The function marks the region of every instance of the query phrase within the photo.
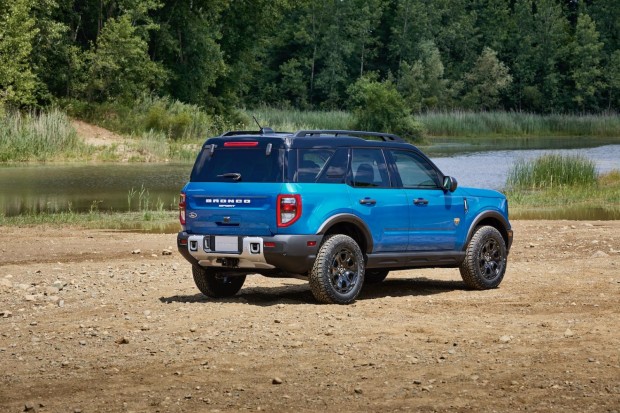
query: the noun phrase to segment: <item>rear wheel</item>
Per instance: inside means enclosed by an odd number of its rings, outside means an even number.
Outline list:
[[[192,268],[193,277],[196,285],[201,292],[205,295],[214,298],[221,298],[233,296],[240,290],[244,283],[246,276],[244,275],[238,275],[230,276],[217,270],[209,269],[194,265]]]
[[[500,284],[505,274],[507,259],[507,252],[504,240],[499,232],[496,228],[489,226],[482,226],[477,229],[467,247],[465,259],[460,267],[460,272],[463,280],[469,288],[480,290],[495,288]]]
[[[314,265],[309,275],[310,286],[313,294],[317,300],[324,303],[341,304],[347,304],[353,302],[360,292],[364,282],[364,261],[362,253],[356,242],[349,236],[339,234],[327,237],[320,248]]]

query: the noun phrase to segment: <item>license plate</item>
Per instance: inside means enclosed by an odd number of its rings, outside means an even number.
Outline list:
[[[238,239],[237,237],[229,236],[215,236],[215,252],[224,252],[237,253],[239,252]]]

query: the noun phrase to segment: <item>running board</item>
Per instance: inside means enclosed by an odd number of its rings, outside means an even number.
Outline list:
[[[459,267],[465,258],[465,252],[458,252],[450,251],[448,252],[421,252],[377,253],[367,255],[366,268],[388,268],[393,269],[400,268],[404,269],[411,268],[453,267]]]

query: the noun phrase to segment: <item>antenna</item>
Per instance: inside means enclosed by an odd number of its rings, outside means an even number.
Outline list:
[[[252,116],[256,124],[258,125],[260,131],[261,130],[262,132],[263,128],[262,127],[255,116],[253,114]]]

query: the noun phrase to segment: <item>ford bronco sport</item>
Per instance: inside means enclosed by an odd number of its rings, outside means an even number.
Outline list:
[[[197,158],[189,181],[181,191],[179,207],[182,229],[177,238],[178,250],[191,264],[195,283],[203,294],[214,298],[232,296],[240,290],[248,274],[260,274],[271,277],[302,277],[308,280],[313,294],[319,302],[345,304],[355,301],[364,284],[382,282],[391,270],[431,267],[458,267],[466,286],[473,289],[496,288],[503,279],[513,235],[508,218],[508,205],[505,196],[492,190],[457,187],[457,179],[445,175],[416,147],[391,134],[370,132],[331,130],[304,130],[293,133],[279,133],[263,127],[259,132],[233,131],[207,140]]]

